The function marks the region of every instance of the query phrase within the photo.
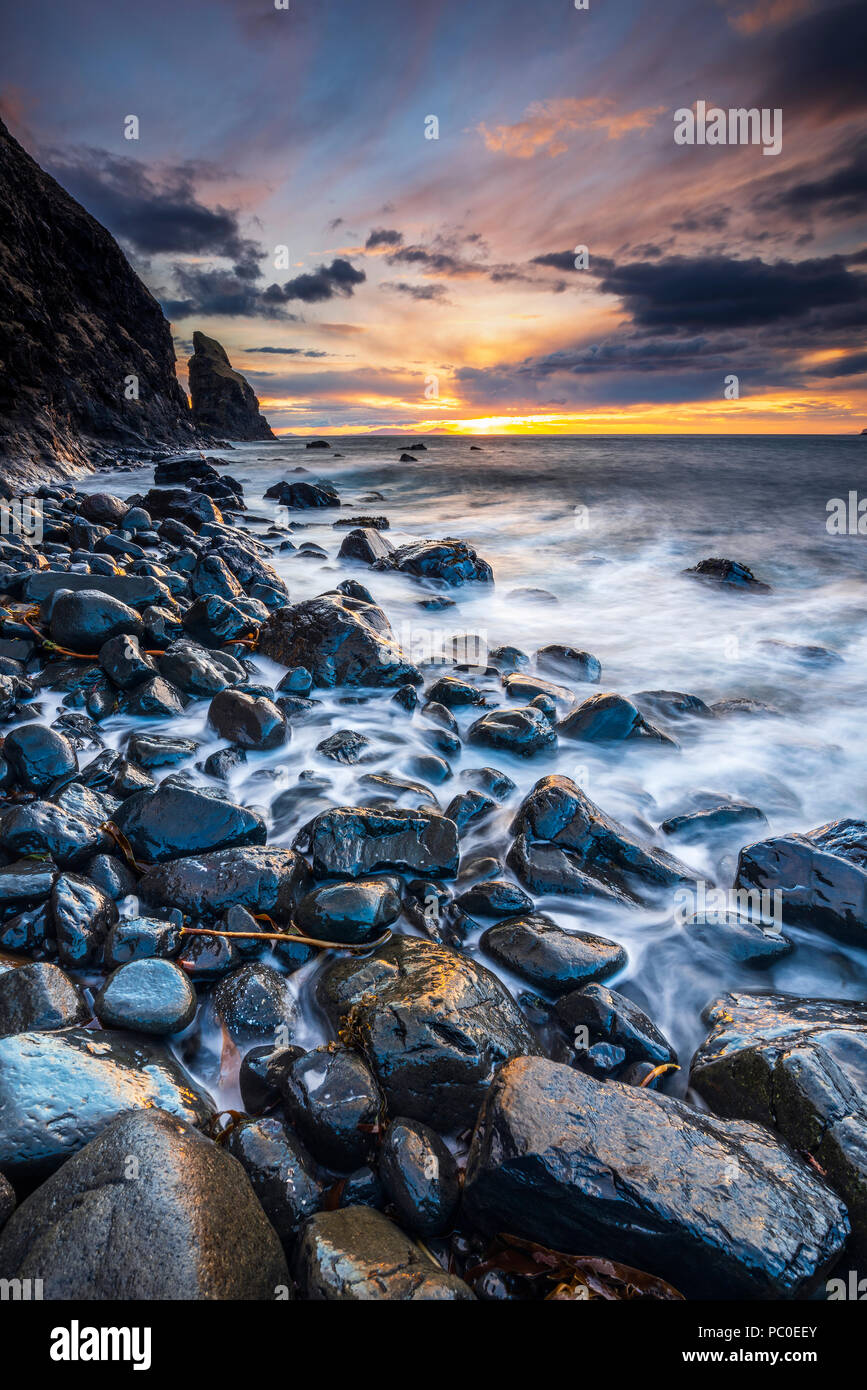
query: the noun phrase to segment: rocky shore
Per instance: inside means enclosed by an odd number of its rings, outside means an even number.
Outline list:
[[[700,886],[692,851],[735,831],[742,846],[732,887],[780,894],[785,924],[856,946],[867,940],[867,823],[849,819],[772,837],[762,810],[733,798],[695,807],[658,825],[614,816],[547,761],[561,743],[619,753],[628,742],[672,757],[694,722],[762,713],[750,696],[715,708],[685,691],[606,691],[595,655],[553,639],[533,654],[501,645],[479,662],[413,660],[364,580],[403,575],[433,612],[466,586],[492,587],[492,565],[462,538],[391,543],[385,516],[342,516],[332,483],[287,477],[273,491],[288,520],[269,524],[249,514],[242,484],[219,459],[169,454],[131,474],[128,496],[42,485],[43,541],[3,535],[0,552],[0,1279],[42,1279],[46,1299],[522,1300],[608,1298],[805,1298],[867,1247],[867,1011],[856,1003],[750,990],[709,1001],[706,1038],[693,1060],[679,1055],[656,1018],[616,985],[629,953],[606,934],[559,926],[537,900],[577,900],[626,916]],[[797,933],[696,912],[683,928],[696,952],[711,950],[756,970],[797,949]],[[333,586],[295,602],[273,561],[278,551],[305,553],[304,516],[331,508],[342,536]],[[712,557],[690,568],[691,579],[760,603],[768,587],[742,564]],[[240,769],[266,782],[276,765],[292,770],[292,786],[266,807],[232,793]],[[336,799],[330,769],[356,769],[363,794],[347,805]],[[380,754],[352,717],[361,706],[380,722]],[[312,765],[292,750],[311,723],[318,737]],[[510,774],[517,759],[539,770],[525,795]],[[322,721],[325,697],[338,701],[343,717]],[[191,730],[203,715],[210,746]]]

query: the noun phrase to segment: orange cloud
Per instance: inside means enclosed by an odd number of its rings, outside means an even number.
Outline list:
[[[511,124],[501,124],[491,129],[482,122],[477,128],[489,150],[524,159],[543,151],[553,158],[568,151],[568,143],[563,136],[581,130],[602,130],[609,139],[620,139],[629,132],[647,130],[666,107],[647,107],[631,112],[619,112],[611,99],[589,99],[560,98],[533,103],[527,108],[521,121]]]
[[[810,9],[811,0],[758,0],[753,6],[730,16],[729,23],[739,32],[746,35],[752,35],[770,27],[774,27],[798,17]]]

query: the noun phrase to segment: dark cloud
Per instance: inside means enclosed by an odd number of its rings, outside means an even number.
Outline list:
[[[324,358],[332,355],[323,350],[307,350],[297,347],[261,346],[257,347],[244,349],[245,353],[299,356],[307,358]]]
[[[437,302],[443,304],[448,304],[447,291],[443,285],[417,285],[404,282],[383,282],[382,287],[383,289],[399,293],[420,302]]]
[[[847,354],[844,356],[817,366],[813,369],[814,374],[822,377],[835,378],[853,376],[867,373],[867,351],[860,351]]]
[[[391,229],[372,229],[365,243],[365,250],[373,250],[382,247],[398,248],[403,242],[403,236],[401,232]]]
[[[620,298],[631,315],[635,326],[643,330],[681,332],[779,324],[830,311],[829,318],[836,325],[861,323],[867,314],[867,280],[849,271],[843,257],[767,263],[758,258],[739,260],[714,255],[692,258],[677,256],[656,263],[636,262],[621,265],[597,258],[592,268],[601,278],[601,289]]]
[[[568,250],[560,252],[547,253],[533,258],[531,264],[537,265],[562,271],[575,271],[575,251]]]
[[[366,273],[356,268],[345,258],[335,258],[329,266],[319,265],[314,272],[303,273],[282,285],[272,284],[261,295],[265,302],[274,306],[293,300],[299,300],[305,303],[315,303],[327,301],[338,296],[349,297],[353,295],[355,287],[366,280]]]
[[[862,0],[851,0],[844,4],[821,8],[783,30],[768,35],[762,60],[762,70],[766,75],[763,105],[782,108],[785,116],[788,106],[799,113],[810,109],[828,117],[852,113],[867,107],[867,82],[865,78],[865,54],[867,50],[867,7]]]
[[[235,261],[235,273],[245,279],[258,278],[258,263],[265,254],[256,242],[242,235],[237,212],[223,207],[209,208],[198,199],[194,191],[196,179],[208,172],[207,166],[193,162],[169,167],[152,168],[134,159],[117,157],[101,149],[77,147],[45,156],[47,166],[60,183],[121,241],[143,255],[168,254],[203,254]]]
[[[266,299],[266,293],[245,279],[228,270],[194,267],[179,263],[172,268],[176,287],[176,297],[164,290],[155,292],[169,320],[186,318],[192,315],[238,317],[244,316],[297,321],[297,315],[289,314],[279,303]]]
[[[730,214],[728,208],[716,208],[711,210],[696,212],[672,223],[673,230],[686,232],[723,231],[728,224]]]
[[[797,214],[823,212],[837,216],[863,216],[867,207],[867,143],[863,143],[848,161],[820,178],[801,178],[778,190],[771,189],[756,200],[756,206],[761,209],[785,209]]]
[[[449,278],[485,275],[487,269],[483,262],[470,261],[446,251],[418,245],[401,246],[401,247],[387,257],[390,265],[406,264],[419,267],[426,273]]]

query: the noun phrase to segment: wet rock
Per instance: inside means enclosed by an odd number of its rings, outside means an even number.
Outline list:
[[[199,747],[198,743],[192,739],[146,732],[133,732],[128,739],[126,750],[129,759],[144,768],[154,768],[175,765],[193,756]]]
[[[672,856],[638,839],[627,828],[599,809],[573,781],[557,774],[539,780],[522,804],[511,830],[517,837],[508,861],[523,884],[534,893],[552,892],[578,896],[587,894],[640,900],[681,883],[691,884],[696,878],[690,869]]]
[[[0,1273],[5,1278],[39,1275],[45,1299],[126,1300],[271,1300],[291,1282],[278,1237],[258,1203],[242,1166],[231,1156],[184,1121],[158,1108],[120,1116],[20,1205],[0,1237]]]
[[[392,553],[394,548],[387,538],[381,535],[379,530],[369,527],[359,527],[349,531],[342,541],[337,558],[355,559],[370,565],[381,559],[387,559]]]
[[[303,665],[291,669],[282,677],[276,688],[278,692],[294,694],[303,697],[309,695],[312,685],[312,675]]]
[[[260,630],[259,651],[288,667],[304,666],[311,674],[313,685],[322,688],[344,685],[367,687],[390,687],[422,684],[422,674],[405,658],[383,611],[372,603],[335,592],[279,609],[269,617]]]
[[[121,804],[114,817],[118,827],[128,839],[136,858],[145,863],[158,864],[170,859],[236,847],[265,844],[266,834],[264,819],[254,811],[234,804],[207,790],[163,784],[154,793],[138,793]]]
[[[794,943],[775,927],[764,928],[759,923],[737,917],[727,912],[717,913],[710,911],[684,922],[684,928],[690,937],[708,951],[752,968],[766,968],[793,951]]]
[[[116,903],[87,879],[68,873],[57,876],[50,897],[49,916],[52,934],[55,938],[61,960],[69,966],[80,969],[97,964],[102,960],[105,938],[109,929],[117,919],[118,913]]]
[[[56,1032],[30,1032],[0,1039],[0,1169],[14,1181],[35,1179],[51,1172],[125,1111],[157,1106],[202,1127],[216,1108],[212,1100],[161,1044],[120,1032],[71,1028]]]
[[[286,741],[290,731],[282,711],[268,698],[257,698],[233,689],[225,689],[214,697],[209,707],[208,721],[220,736],[227,739],[234,745],[251,750],[266,750],[276,748]]]
[[[183,713],[185,703],[179,691],[160,676],[154,676],[139,684],[127,694],[123,704],[124,711],[129,715],[145,718],[164,717],[172,717]]]
[[[0,1232],[2,1230],[14,1210],[16,1203],[16,1199],[14,1190],[6,1178],[0,1173]]]
[[[457,897],[456,902],[463,912],[472,917],[503,919],[524,913],[532,913],[534,900],[518,885],[506,879],[487,879],[468,888]]]
[[[104,962],[107,969],[115,969],[132,961],[153,958],[171,958],[180,952],[183,939],[180,933],[180,917],[175,921],[140,916],[120,918],[109,930],[104,946]]]
[[[214,594],[230,600],[243,597],[244,589],[227,564],[218,554],[210,553],[200,557],[191,574],[189,584],[190,593],[195,598],[202,598]]]
[[[123,691],[130,690],[156,674],[153,660],[142,651],[137,637],[125,634],[108,639],[99,650],[99,664],[113,684]]]
[[[271,967],[258,962],[251,962],[239,966],[221,979],[212,996],[211,1003],[215,1017],[236,1044],[278,1035],[278,1030],[288,1038],[294,1031],[297,1019],[297,1007],[294,996],[284,977]]]
[[[56,595],[51,608],[50,633],[52,640],[60,646],[78,652],[94,654],[111,638],[123,634],[138,636],[142,633],[142,622],[137,612],[118,599],[94,589],[62,592]]]
[[[278,847],[245,847],[187,856],[149,869],[140,880],[139,889],[142,899],[154,908],[169,910],[177,906],[184,914],[215,919],[236,903],[253,913],[266,913],[282,921],[291,914],[296,900],[304,892],[307,876],[306,865],[292,850]]]
[[[516,788],[516,784],[505,774],[495,768],[489,767],[463,769],[460,775],[462,779],[498,802],[506,801]]]
[[[714,702],[710,707],[711,713],[717,717],[746,716],[779,716],[780,712],[777,708],[767,703],[748,697],[737,697]]]
[[[299,834],[293,847],[303,851],[309,847],[314,875],[318,878],[348,877],[355,878],[391,871],[425,874],[437,878],[451,878],[456,875],[458,864],[458,838],[455,823],[431,810],[396,809],[382,810],[354,807],[341,807],[320,813]]]
[[[99,854],[93,856],[84,867],[84,876],[111,899],[118,901],[136,891],[137,879],[129,867],[119,859],[109,854]]]
[[[711,585],[723,586],[727,589],[757,593],[771,593],[770,586],[756,579],[751,570],[738,562],[722,558],[708,558],[683,571],[683,573]]]
[[[380,1155],[379,1172],[387,1197],[394,1206],[402,1228],[423,1237],[437,1236],[449,1230],[454,1223],[460,1199],[459,1175],[455,1159],[442,1139],[431,1129],[417,1120],[395,1118],[388,1127]]]
[[[203,770],[207,775],[223,781],[228,780],[232,772],[247,761],[246,752],[242,749],[234,747],[220,750],[208,756],[203,765]]]
[[[294,1062],[304,1054],[304,1049],[295,1045],[273,1047],[268,1045],[254,1047],[245,1053],[239,1072],[238,1083],[244,1107],[248,1114],[257,1115],[273,1109],[281,1102],[286,1075]]]
[[[156,1036],[178,1033],[188,1026],[195,1016],[197,1003],[195,991],[184,972],[168,959],[144,958],[122,965],[111,974],[94,998],[94,1013],[104,1027],[117,1027]]]
[[[57,780],[78,770],[78,759],[70,741],[62,734],[39,723],[28,723],[13,729],[6,737],[3,744],[3,756],[16,783],[26,790],[38,792],[46,790]]]
[[[456,1276],[447,1273],[380,1212],[363,1205],[353,1205],[340,1210],[315,1214],[303,1228],[294,1267],[302,1299],[316,1301],[463,1301],[475,1299],[470,1287]]]
[[[760,808],[741,803],[727,802],[717,806],[667,819],[659,826],[663,833],[689,844],[701,843],[710,838],[734,834],[750,833],[750,829],[759,829],[769,823]]]
[[[644,739],[674,746],[674,740],[646,720],[635,705],[625,697],[613,694],[600,694],[588,698],[567,714],[557,725],[558,731],[563,737],[590,742],[616,742],[627,740]]]
[[[264,494],[266,499],[275,499],[278,504],[294,510],[337,507],[341,506],[339,496],[333,484],[321,481],[316,483],[303,481],[291,483],[285,480],[271,486]]]
[[[25,574],[21,588],[21,597],[25,602],[42,604],[60,590],[96,592],[117,600],[132,609],[172,602],[168,586],[151,576],[81,574],[69,572],[58,573],[42,570]],[[89,651],[95,651],[98,647],[89,647]]]
[[[27,1032],[60,1029],[89,1021],[91,1011],[77,985],[58,967],[48,962],[33,962],[0,974],[0,1036]]]
[[[339,960],[328,965],[316,981],[316,997],[335,1029],[363,1051],[383,1089],[391,1113],[422,1120],[442,1132],[471,1123],[495,1068],[509,1057],[535,1052],[538,1046],[517,1005],[496,976],[481,965],[439,944],[403,936],[394,938],[364,960]]]
[[[205,598],[199,598],[183,613],[182,628],[196,641],[211,647],[233,642],[248,637],[255,624],[248,614],[237,604],[217,595],[211,595]]]
[[[631,696],[632,701],[639,709],[642,715],[652,722],[658,719],[675,721],[687,718],[714,718],[713,710],[697,696],[685,693],[663,690],[638,691]]]
[[[291,1248],[299,1227],[304,1220],[320,1210],[327,1181],[315,1162],[296,1137],[276,1116],[240,1124],[232,1132],[226,1145],[227,1152],[239,1161],[245,1170],[258,1200],[284,1246]]]
[[[441,676],[426,693],[427,699],[451,709],[483,704],[485,699],[484,693],[474,686],[453,676]]]
[[[761,840],[741,850],[734,887],[773,895],[778,893],[785,921],[822,931],[839,940],[863,944],[867,927],[867,823],[850,819],[832,822],[806,834],[794,834]]]
[[[348,1176],[343,1182],[338,1204],[341,1208],[353,1205],[364,1205],[380,1209],[385,1205],[385,1195],[378,1174],[370,1166],[366,1165]]]
[[[180,638],[169,645],[158,660],[159,669],[162,675],[186,696],[201,697],[214,695],[230,686],[239,684],[247,680],[247,674],[242,664],[229,654],[210,650],[186,638]]]
[[[564,994],[579,985],[606,979],[626,966],[627,955],[624,949],[611,940],[583,931],[566,931],[544,915],[536,913],[507,919],[486,930],[480,939],[480,947],[498,963],[536,986],[554,994]]]
[[[478,555],[474,548],[464,541],[454,538],[445,538],[439,541],[429,540],[418,540],[397,548],[388,558],[377,562],[376,568],[391,569],[422,579],[436,580],[450,586],[459,586],[469,582],[493,583],[493,572],[490,565]]]
[[[607,1257],[647,1269],[670,1281],[688,1298],[792,1298],[807,1291],[835,1261],[848,1235],[845,1209],[807,1165],[761,1126],[713,1118],[669,1097],[614,1082],[600,1083],[574,1069],[539,1058],[514,1060],[500,1070],[481,1109],[468,1161],[464,1205],[471,1222],[490,1235],[503,1230],[572,1253],[604,1248]]]
[[[361,761],[365,750],[370,747],[371,740],[360,732],[349,729],[340,729],[316,745],[317,751],[331,760],[346,765],[354,765]]]
[[[491,798],[474,789],[455,795],[446,809],[445,816],[456,824],[459,834],[463,834],[468,828],[474,827],[486,819],[497,809],[496,802]]]
[[[295,911],[294,921],[304,934],[319,939],[355,944],[374,939],[396,920],[401,910],[400,897],[389,880],[369,878],[318,887],[301,899]]]
[[[677,1055],[669,1042],[642,1010],[628,997],[601,984],[591,984],[557,999],[554,1012],[578,1051],[587,1050],[601,1044],[607,1044],[622,1050],[626,1063],[647,1062],[654,1066],[677,1062]]]
[[[40,862],[29,859],[22,859],[0,867],[0,917],[4,918],[22,908],[42,902],[49,897],[58,869],[50,862]]]
[[[776,1129],[795,1150],[812,1155],[847,1205],[856,1243],[862,1254],[867,1251],[867,1009],[862,1002],[768,994],[726,994],[709,1005],[702,1016],[712,1029],[693,1059],[689,1081],[717,1114],[758,1122]]]
[[[844,661],[839,653],[827,647],[816,644],[799,644],[777,639],[765,639],[758,644],[761,649],[773,655],[798,666],[826,669],[840,664]]]
[[[342,1046],[332,1044],[309,1051],[292,1063],[286,1075],[283,1088],[284,1110],[289,1124],[319,1161],[335,1169],[347,1172],[370,1162],[376,1151],[376,1135],[384,1114],[385,1102],[379,1086],[362,1057]]]
[[[536,651],[536,663],[539,670],[549,671],[561,678],[566,678],[587,683],[598,683],[601,677],[601,664],[597,658],[586,652],[567,645],[557,644],[549,644]]]
[[[118,496],[103,492],[98,492],[85,496],[81,502],[80,515],[86,519],[97,524],[110,527],[119,526],[124,520],[128,507],[127,502]]]
[[[530,706],[495,710],[471,724],[468,735],[470,743],[508,752],[521,757],[531,757],[554,750],[557,746],[557,735],[543,712]]]
[[[194,984],[212,983],[222,978],[239,965],[241,956],[234,942],[224,937],[208,933],[183,938],[181,950],[177,957],[178,964]]]

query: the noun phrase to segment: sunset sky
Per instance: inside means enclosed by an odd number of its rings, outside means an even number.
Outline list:
[[[785,0],[590,0],[586,11],[565,0],[308,0],[178,0],[119,5],[103,0],[31,0],[6,12],[0,111],[24,147],[115,235],[172,322],[182,378],[194,328],[218,338],[253,386],[278,433],[457,430],[471,432],[852,432],[867,427],[867,124],[867,5]],[[713,106],[782,109],[782,153],[767,157],[760,146],[677,146],[673,112],[702,100]],[[139,140],[123,138],[128,115],[139,118]],[[723,398],[729,375],[739,379],[740,399]],[[576,271],[574,247],[588,247],[589,266]],[[439,139],[425,139],[430,116],[438,119]],[[289,247],[288,266],[274,252]]]

